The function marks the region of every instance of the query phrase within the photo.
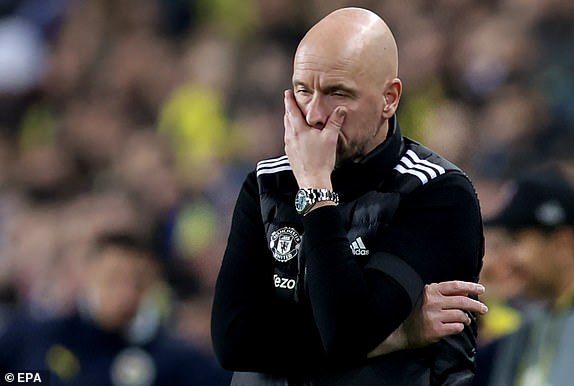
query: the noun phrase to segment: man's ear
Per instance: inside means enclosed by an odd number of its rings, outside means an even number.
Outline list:
[[[398,107],[398,106],[402,92],[402,83],[400,79],[394,78],[388,85],[385,90],[384,97],[385,103],[383,107],[383,112],[382,114],[385,119],[391,118],[395,113]]]

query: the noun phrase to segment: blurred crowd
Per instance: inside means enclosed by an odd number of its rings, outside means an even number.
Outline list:
[[[567,173],[572,173],[574,134],[574,2],[566,0],[415,0],[409,1],[233,0],[1,0],[0,5],[0,331],[16,313],[25,312],[36,318],[51,318],[71,312],[81,291],[86,254],[97,235],[112,231],[133,231],[151,241],[165,268],[162,307],[166,325],[179,336],[210,353],[209,320],[213,286],[225,245],[231,213],[242,179],[258,160],[283,153],[283,89],[290,87],[291,63],[296,44],[308,27],[331,10],[346,5],[364,6],[382,15],[394,31],[399,45],[400,76],[405,88],[398,114],[404,134],[420,141],[461,166],[474,181],[486,216],[500,204],[498,189],[503,182],[525,168],[551,160],[564,164]],[[489,272],[493,289],[503,294],[508,283]]]

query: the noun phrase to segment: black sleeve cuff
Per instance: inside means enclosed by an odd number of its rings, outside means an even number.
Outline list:
[[[316,246],[325,243],[331,243],[338,238],[340,242],[341,239],[346,240],[345,229],[341,218],[336,206],[325,206],[313,210],[303,217],[303,223],[308,244],[313,250]]]
[[[417,301],[424,288],[424,282],[418,273],[409,265],[405,261],[394,255],[382,252],[378,252],[373,255],[366,264],[365,268],[378,270],[388,275],[398,282],[404,289],[407,293],[413,306]]]

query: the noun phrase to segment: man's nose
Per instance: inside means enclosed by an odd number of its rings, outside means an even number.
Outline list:
[[[307,124],[312,127],[318,129],[323,129],[325,126],[329,116],[330,112],[325,99],[321,94],[315,93],[309,104],[307,105],[306,120]]]

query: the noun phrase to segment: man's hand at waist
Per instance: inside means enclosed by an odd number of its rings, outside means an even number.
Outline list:
[[[489,311],[487,306],[479,301],[469,298],[470,294],[477,296],[484,293],[485,289],[481,284],[461,281],[449,281],[426,285],[422,295],[409,316],[392,334],[366,356],[373,357],[390,353],[399,350],[423,347],[436,342],[444,337],[462,332],[465,326],[472,323],[468,313],[482,315]]]

